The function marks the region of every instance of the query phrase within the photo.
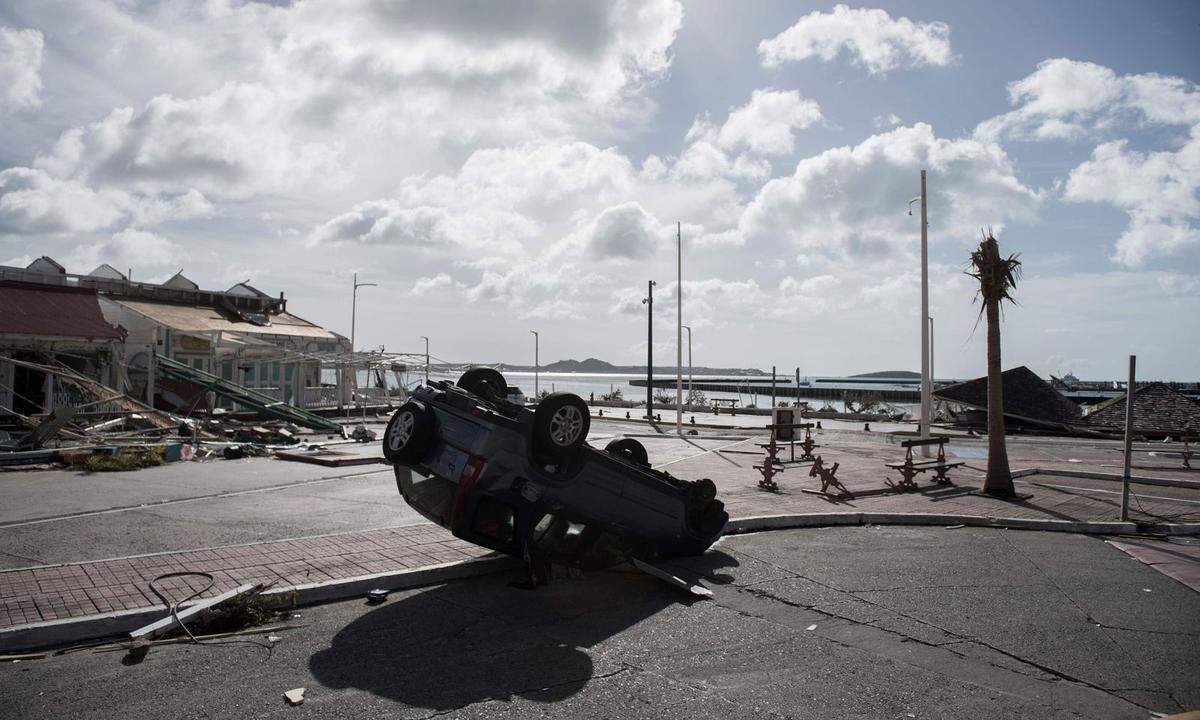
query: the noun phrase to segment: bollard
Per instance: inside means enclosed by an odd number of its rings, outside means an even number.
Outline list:
[[[868,432],[872,431],[870,429],[869,423],[864,423],[864,431]]]
[[[625,415],[626,420],[631,418],[630,412],[628,410]]]
[[[598,414],[599,417],[603,417],[604,413],[603,409],[599,409]]]
[[[694,416],[690,416],[690,424],[695,425],[695,420]]]
[[[820,430],[821,429],[822,429],[821,421],[819,419],[816,423],[816,429]]]

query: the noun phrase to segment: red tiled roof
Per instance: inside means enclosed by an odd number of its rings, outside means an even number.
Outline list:
[[[118,330],[106,322],[101,313],[95,290],[60,287],[14,282],[0,282],[0,334],[30,335],[95,339],[119,339],[123,336]]]

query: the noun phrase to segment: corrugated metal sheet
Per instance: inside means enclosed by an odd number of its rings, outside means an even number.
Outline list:
[[[0,281],[0,334],[30,335],[93,339],[121,339],[121,332],[106,322],[100,310],[95,291],[91,290]]]
[[[176,330],[200,332],[234,332],[242,334],[273,335],[283,335],[327,339],[336,339],[335,334],[321,327],[286,312],[270,316],[270,325],[262,326],[229,318],[213,307],[160,303],[120,298],[108,298],[113,302],[140,314],[160,324]]]

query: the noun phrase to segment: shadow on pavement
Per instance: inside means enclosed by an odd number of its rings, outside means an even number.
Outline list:
[[[309,667],[315,679],[329,688],[357,688],[410,706],[445,711],[484,701],[520,697],[537,702],[554,703],[578,693],[598,673],[587,650],[667,608],[692,603],[694,598],[625,565],[613,570],[590,573],[580,578],[566,578],[559,567],[550,585],[530,591],[507,586],[510,577],[502,575],[445,585],[395,597],[376,609],[371,609],[336,633],[329,647],[310,656]],[[725,553],[711,552],[695,560],[708,571],[738,563]]]

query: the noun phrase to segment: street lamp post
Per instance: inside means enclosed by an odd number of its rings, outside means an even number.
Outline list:
[[[353,273],[353,280],[352,303],[352,321],[349,366],[348,370],[355,385],[357,381],[355,376],[356,372],[353,359],[353,355],[356,345],[356,304],[357,290],[361,287],[376,287],[377,283],[359,283],[357,280],[357,273]],[[342,405],[343,390],[339,387],[339,410]]]
[[[932,401],[931,393],[932,387],[930,371],[930,325],[929,320],[927,210],[926,170],[920,170],[920,195],[909,203],[911,212],[911,203],[920,200],[920,250],[921,272],[921,367],[919,435],[921,439],[928,439],[930,435],[930,420]],[[924,444],[921,448],[923,457],[930,457],[930,447]]]
[[[420,336],[425,342],[425,383],[428,387],[430,380],[430,361],[429,342],[429,338],[425,336]]]
[[[677,222],[677,340],[676,344],[677,348],[677,424],[677,434],[682,436],[682,414],[683,410],[682,387],[682,267],[682,245],[681,222]]]
[[[693,397],[692,342],[692,330],[690,326],[683,325],[683,329],[687,330],[688,342],[687,341],[688,351],[688,364],[689,368],[688,377],[688,387],[687,402],[689,406]]]
[[[361,287],[377,287],[377,283],[359,283],[357,280],[357,273],[354,273],[353,278],[352,307],[352,322],[351,345],[351,352],[353,352],[355,347],[356,333],[356,302],[357,290]]]
[[[539,385],[539,349],[540,337],[538,331],[532,330],[530,332],[534,335],[535,339],[535,393],[534,398],[536,402],[540,396]]]
[[[648,283],[648,296],[641,301],[648,307],[647,383],[647,420],[653,420],[653,405],[652,407],[653,380],[653,289],[656,284],[652,279]]]

